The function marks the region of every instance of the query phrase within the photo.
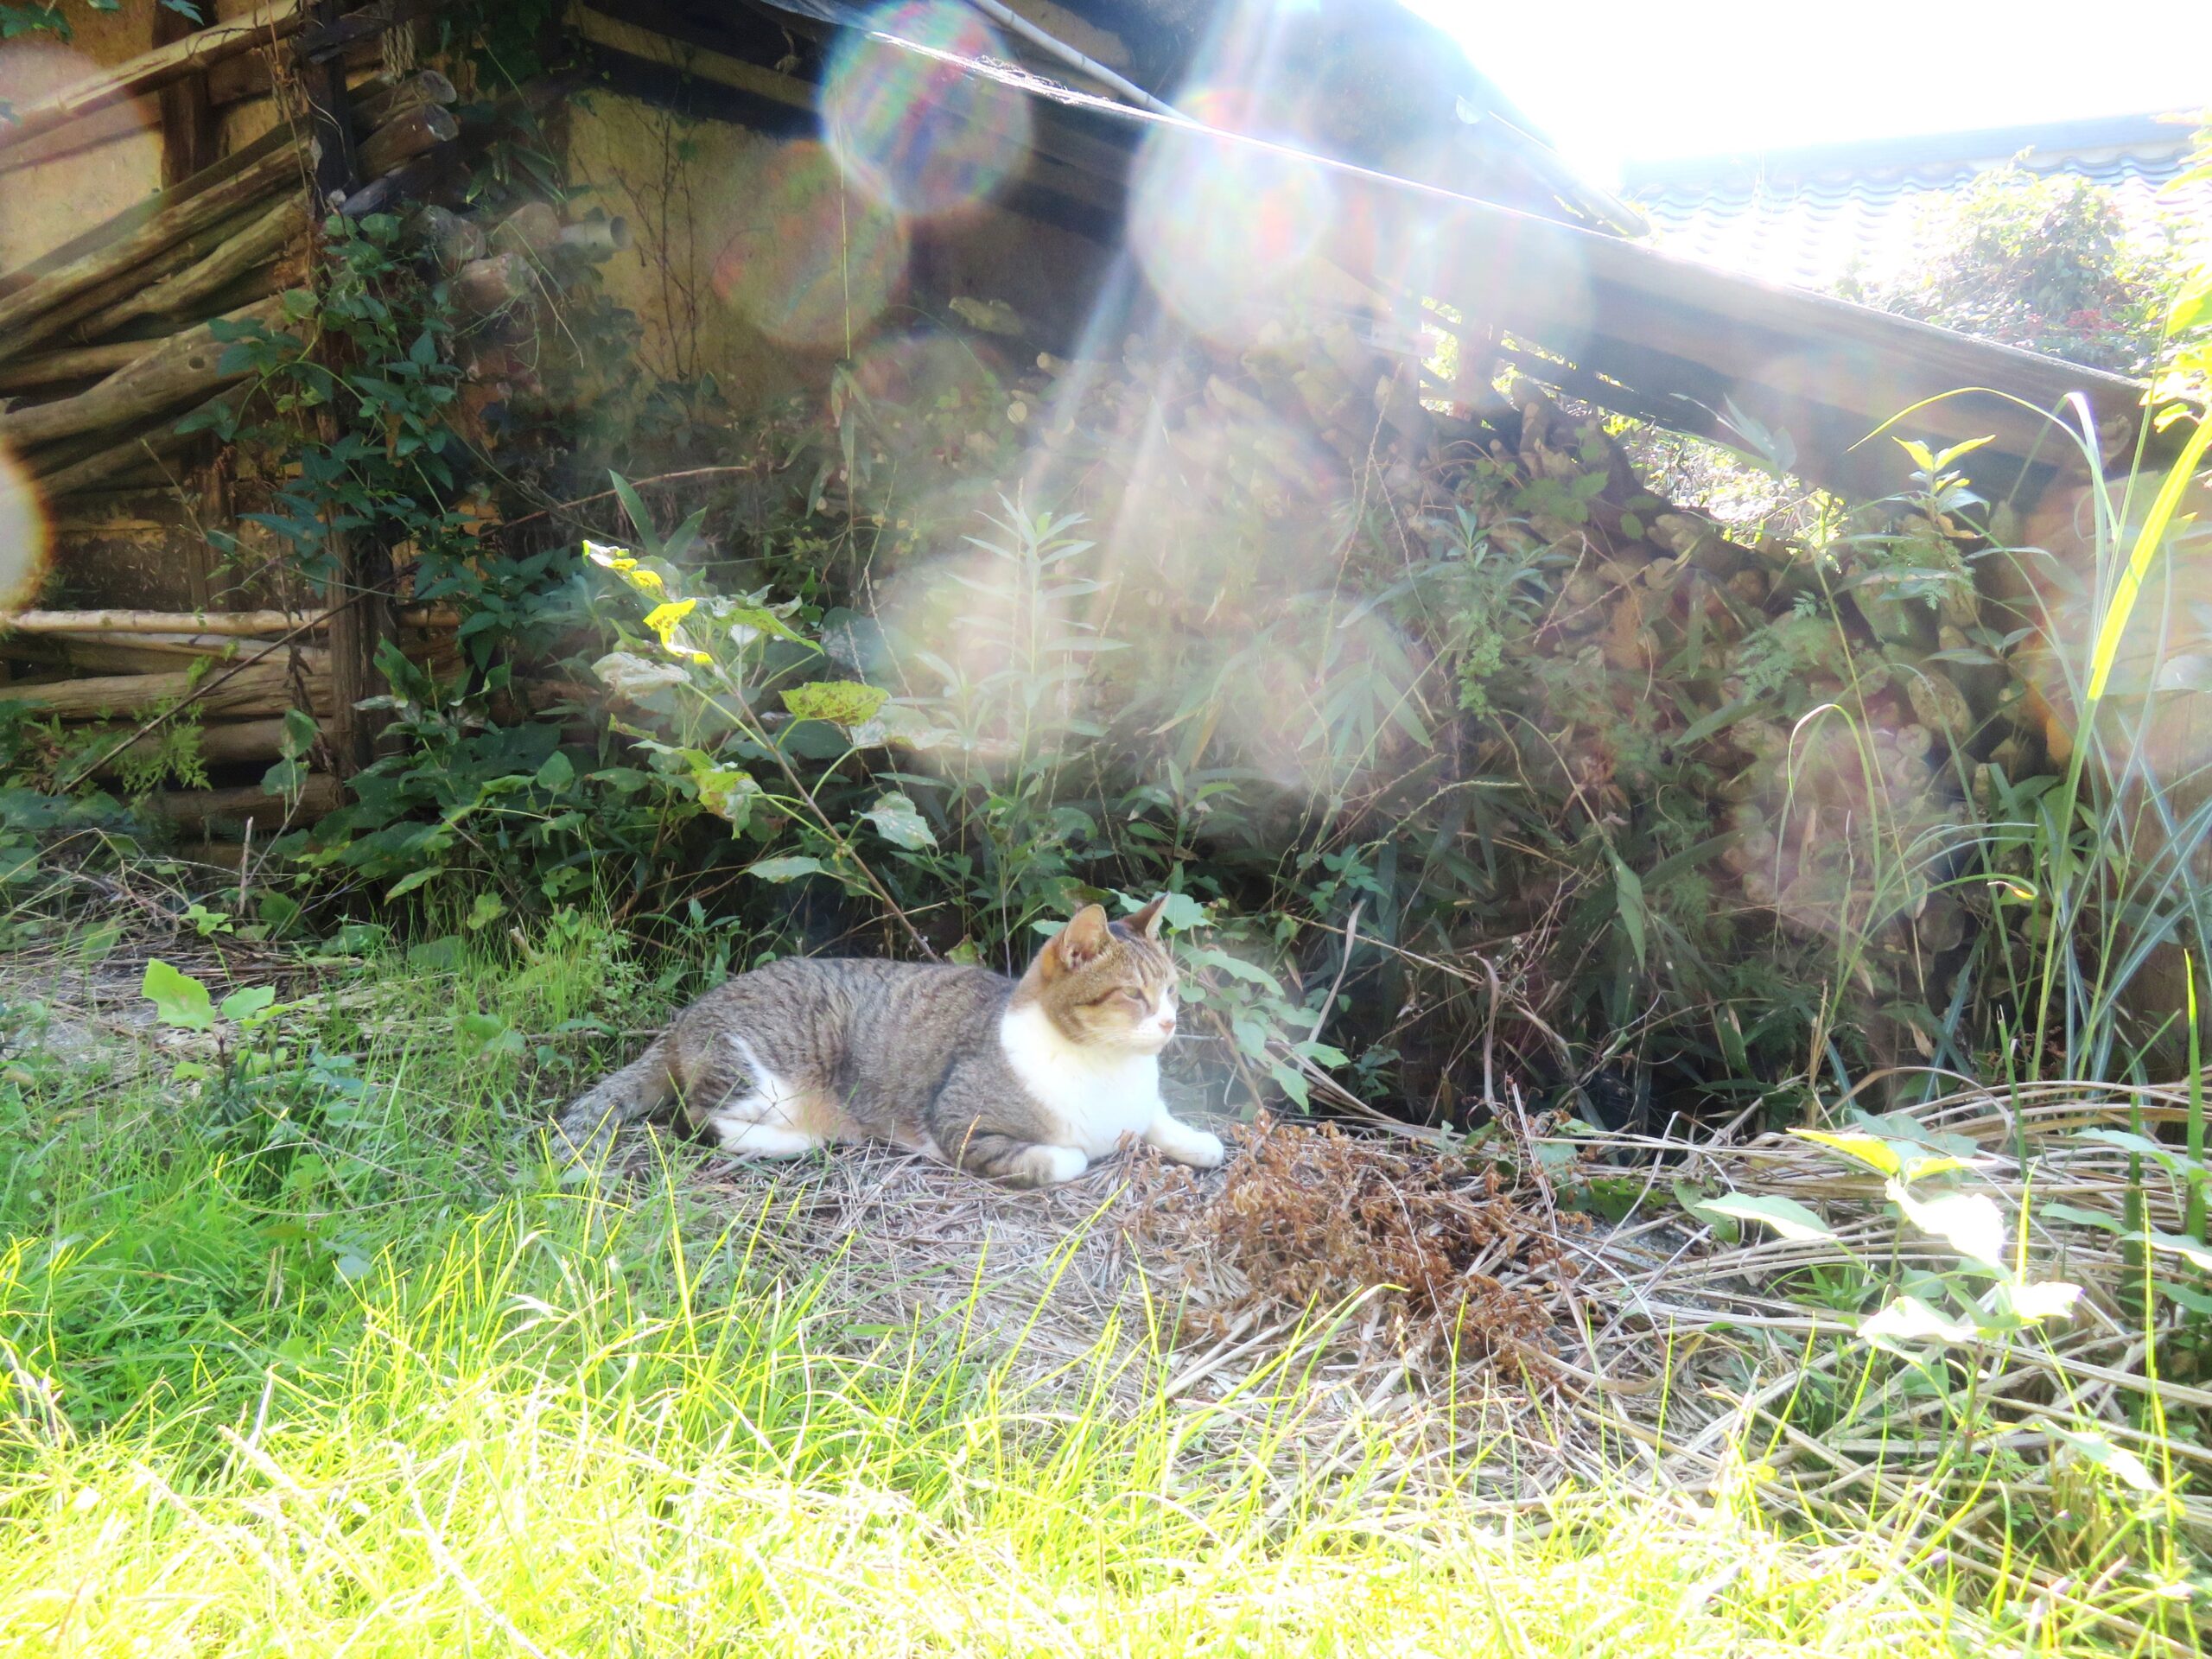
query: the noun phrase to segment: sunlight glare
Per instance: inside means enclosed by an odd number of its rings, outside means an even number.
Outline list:
[[[33,602],[49,564],[50,535],[43,505],[34,481],[3,447],[0,448],[0,618],[7,617]]]
[[[772,338],[798,347],[843,350],[881,314],[904,278],[910,246],[905,223],[855,191],[846,190],[836,163],[820,143],[809,140],[787,143],[749,181],[733,213],[741,221],[717,258],[713,280],[717,295]]]
[[[899,0],[879,8],[846,35],[825,75],[821,101],[823,128],[839,165],[856,188],[884,208],[911,215],[932,215],[980,203],[1022,167],[1031,143],[1029,100],[1014,89],[952,61],[899,46],[884,35],[964,60],[1009,56],[993,30],[976,12],[950,0]]]

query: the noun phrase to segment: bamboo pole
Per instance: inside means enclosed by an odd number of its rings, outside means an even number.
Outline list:
[[[556,251],[588,263],[601,263],[631,246],[632,238],[626,219],[617,217],[586,220],[562,228],[554,242]]]
[[[0,150],[113,105],[143,96],[218,63],[298,31],[305,19],[299,0],[277,0],[235,22],[214,24],[86,78],[45,99],[16,109],[10,120],[0,121]]]
[[[289,798],[267,793],[257,785],[209,790],[156,791],[137,803],[140,809],[178,829],[196,830],[204,835],[211,822],[254,819],[257,828],[311,823],[335,810],[342,798],[337,780],[327,773],[315,773],[305,779],[298,793]]]
[[[105,376],[156,349],[162,342],[157,338],[65,349],[0,367],[0,393],[14,392],[80,379]]]
[[[244,366],[225,366],[229,342],[217,339],[212,321],[180,333],[82,393],[29,408],[0,414],[0,440],[18,446],[41,443],[79,433],[96,431],[150,417],[199,397],[248,372]],[[281,303],[273,297],[231,313],[219,321],[230,324],[277,321],[282,316]]]
[[[133,294],[79,321],[74,329],[82,337],[95,338],[143,317],[177,317],[258,265],[279,255],[289,244],[311,228],[308,209],[302,200],[287,194],[270,203],[237,232],[199,261],[160,281],[146,284]]]
[[[277,148],[238,174],[184,200],[112,242],[105,243],[0,297],[0,361],[24,354],[42,332],[28,327],[99,283],[118,277],[144,279],[144,264],[150,257],[247,208],[300,175],[299,151],[289,146]]]
[[[160,459],[188,446],[196,434],[179,430],[193,416],[211,410],[221,402],[219,395],[185,412],[156,423],[152,427],[36,474],[37,489],[50,500],[100,486],[121,484]]]
[[[210,659],[217,667],[257,642],[241,642],[236,638],[139,635],[92,637],[71,634],[39,636],[19,648],[35,656],[60,658],[76,670],[111,675],[172,671],[198,659]],[[293,647],[302,668],[311,676],[327,673],[329,654],[320,647]]]
[[[78,678],[9,687],[9,699],[65,720],[147,713],[159,705],[192,696],[194,708],[203,716],[280,715],[293,704],[290,668],[283,661],[274,659],[198,674],[188,671]],[[308,686],[319,714],[327,712],[330,694],[327,681],[316,680]]]
[[[234,612],[177,612],[135,609],[100,609],[93,610],[34,610],[0,619],[0,630],[31,634],[42,633],[182,634],[238,638],[322,629],[329,624],[328,613],[307,619],[277,608]],[[402,613],[403,626],[426,627],[449,626],[458,622],[456,613],[435,607],[416,607]]]
[[[287,722],[281,718],[216,721],[199,727],[198,757],[211,766],[275,760],[281,756],[289,735]],[[111,775],[128,760],[149,761],[157,755],[163,740],[151,734],[131,741],[96,766],[93,776]],[[114,728],[100,730],[99,736],[111,741],[130,736],[129,728]]]

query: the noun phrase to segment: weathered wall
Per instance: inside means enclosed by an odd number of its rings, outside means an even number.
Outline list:
[[[898,220],[845,186],[827,151],[813,138],[770,136],[725,120],[690,118],[632,98],[598,90],[572,105],[568,115],[570,178],[595,188],[606,209],[629,220],[635,243],[602,269],[609,297],[639,315],[644,331],[639,357],[651,373],[686,382],[709,372],[739,408],[753,407],[803,385],[823,384],[834,363],[886,334],[931,325],[955,296],[1006,302],[1046,341],[1061,341],[1080,327],[1109,255],[1097,241],[990,204],[923,223]]]
[[[151,99],[101,113],[60,131],[0,153],[0,271],[9,270],[41,255],[160,188],[161,151],[157,109]],[[66,44],[41,33],[0,42],[0,99],[20,106],[152,47],[155,0],[129,0],[119,12],[99,12],[80,4],[68,7],[75,38]]]

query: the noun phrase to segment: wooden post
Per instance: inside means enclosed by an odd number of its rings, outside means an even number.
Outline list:
[[[218,137],[213,103],[208,97],[208,79],[202,72],[162,87],[162,183],[167,187],[182,181],[213,162]],[[212,431],[202,431],[183,445],[182,467],[190,476],[201,523],[208,521],[221,486],[221,454]],[[194,606],[205,606],[214,592],[214,547],[205,535],[186,537],[186,575]],[[206,27],[167,7],[157,7],[153,14],[153,45],[165,48]],[[205,16],[215,16],[210,6]]]
[[[385,632],[389,561],[370,537],[333,529],[325,545],[333,566],[325,600],[332,616],[329,636],[333,703],[329,745],[334,769],[342,779],[368,765],[373,757],[374,720],[355,706],[378,691],[374,657]],[[318,225],[361,183],[342,59],[334,53],[317,56],[311,43],[327,40],[340,17],[340,0],[311,0],[309,21],[296,61],[299,79],[308,102],[311,130],[318,146],[313,209]],[[321,435],[327,442],[338,435],[334,415],[326,408],[321,416]]]
[[[205,74],[193,74],[162,87],[159,94],[162,131],[163,185],[175,185],[212,163],[215,158],[217,130]],[[202,27],[180,12],[161,5],[155,12],[154,42],[158,47],[177,42]]]

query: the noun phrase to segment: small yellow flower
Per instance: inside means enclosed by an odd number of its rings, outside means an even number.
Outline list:
[[[632,588],[642,593],[658,594],[665,591],[663,580],[658,574],[649,569],[639,569],[625,572]]]

